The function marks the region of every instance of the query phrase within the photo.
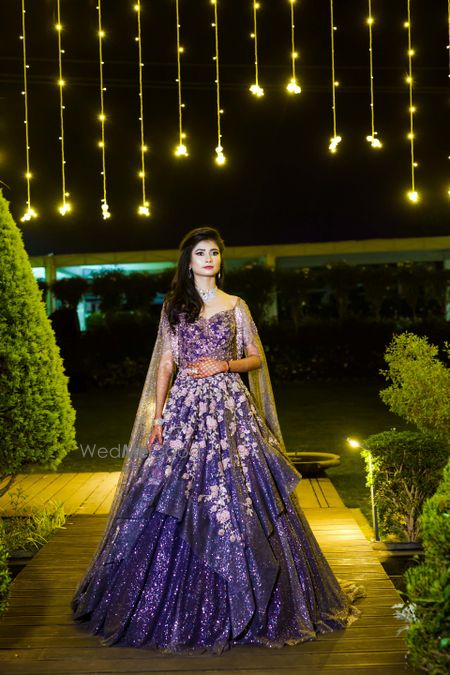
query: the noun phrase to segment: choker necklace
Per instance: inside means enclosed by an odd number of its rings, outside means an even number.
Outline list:
[[[196,288],[202,299],[205,302],[213,298],[216,294],[218,289],[216,285],[214,288],[206,290],[201,289],[197,287]]]

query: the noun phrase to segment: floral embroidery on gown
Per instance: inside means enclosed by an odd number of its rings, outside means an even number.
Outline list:
[[[110,529],[70,602],[76,620],[92,633],[101,635],[101,644],[150,648],[173,653],[220,652],[233,646],[247,644],[276,647],[315,639],[319,634],[348,626],[360,613],[351,602],[362,593],[355,585],[344,591],[332,572],[317,543],[293,492],[302,477],[289,461],[239,373],[227,372],[195,380],[186,372],[188,363],[206,355],[221,359],[241,358],[249,344],[261,344],[246,302],[239,298],[234,308],[188,323],[183,314],[174,334],[162,309],[159,331],[164,351],[170,350],[178,370],[167,395],[164,410],[163,444],[154,444],[130,482]]]

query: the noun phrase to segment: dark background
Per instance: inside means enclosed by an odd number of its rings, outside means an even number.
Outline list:
[[[213,7],[207,0],[181,0],[182,78],[185,104],[184,121],[190,158],[177,160],[172,154],[178,140],[174,0],[143,1],[144,100],[147,153],[147,188],[153,214],[151,219],[135,215],[141,201],[138,106],[136,18],[132,2],[103,0],[105,97],[109,220],[102,221],[100,201],[102,197],[99,112],[97,17],[95,0],[62,0],[65,96],[66,176],[74,213],[63,218],[55,210],[61,199],[56,15],[56,1],[27,0],[27,37],[29,72],[29,121],[33,204],[40,218],[20,224],[26,203],[21,47],[21,3],[8,0],[1,3],[0,78],[0,177],[4,193],[22,230],[29,255],[177,247],[187,229],[207,224],[220,228],[227,246],[370,238],[444,235],[449,233],[449,103],[447,2],[418,0],[412,1],[415,86],[417,185],[422,200],[415,206],[406,199],[410,181],[407,63],[406,0],[374,0],[375,124],[384,149],[375,151],[364,138],[370,132],[367,9],[366,0],[335,0],[337,105],[338,131],[343,139],[335,156],[327,151],[332,134],[329,11],[329,0],[303,0],[296,3],[297,74],[303,90],[299,96],[290,96],[283,91],[290,76],[290,21],[288,0],[261,0],[258,23],[260,82],[267,94],[260,100],[251,95],[247,87],[254,81],[251,1],[242,0],[219,1],[223,144],[228,163],[221,169],[214,163],[216,140]]]

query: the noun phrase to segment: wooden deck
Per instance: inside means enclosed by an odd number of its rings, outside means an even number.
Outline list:
[[[90,560],[106,523],[106,514],[98,515],[98,510],[111,496],[104,477],[96,499],[91,491],[93,481],[91,476],[85,474],[85,482],[76,482],[76,475],[64,474],[68,485],[80,485],[84,495],[67,501],[72,513],[67,522],[35,556],[13,582],[9,609],[0,620],[0,674],[5,675],[35,675],[73,673],[80,675],[123,673],[174,673],[212,675],[231,673],[254,675],[290,675],[296,673],[382,674],[391,675],[413,672],[405,668],[405,648],[403,638],[396,635],[401,623],[393,617],[392,605],[399,602],[399,597],[353,515],[352,510],[345,508],[328,479],[303,481],[299,494],[303,507],[320,545],[338,578],[363,582],[369,596],[357,602],[363,613],[362,617],[346,630],[327,634],[315,641],[280,649],[249,647],[236,647],[218,657],[206,655],[187,657],[158,654],[148,650],[100,646],[100,637],[90,635],[80,626],[73,622],[69,604],[75,588]]]
[[[66,515],[82,514],[87,515],[105,515],[109,513],[120,472],[97,472],[93,473],[48,473],[19,474],[13,485],[7,493],[0,498],[0,515],[27,514],[32,506],[44,504],[51,500],[63,502]],[[298,494],[304,508],[320,508],[343,507],[344,505],[333,485],[328,478],[302,479],[298,489]],[[24,493],[23,508],[19,513],[11,507],[10,495],[16,492],[19,487]]]

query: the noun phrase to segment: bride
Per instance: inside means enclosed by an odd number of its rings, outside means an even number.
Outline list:
[[[74,620],[101,637],[101,644],[140,647],[175,653],[221,652],[230,647],[249,644],[276,648],[314,639],[321,633],[344,628],[360,615],[351,602],[363,592],[353,585],[343,588],[333,574],[293,493],[301,477],[289,460],[280,428],[263,347],[246,301],[222,291],[224,242],[216,228],[195,228],[183,238],[172,286],[164,301],[157,334],[128,449],[104,533],[89,566],[78,585],[71,602]],[[248,388],[239,373],[248,373]]]

